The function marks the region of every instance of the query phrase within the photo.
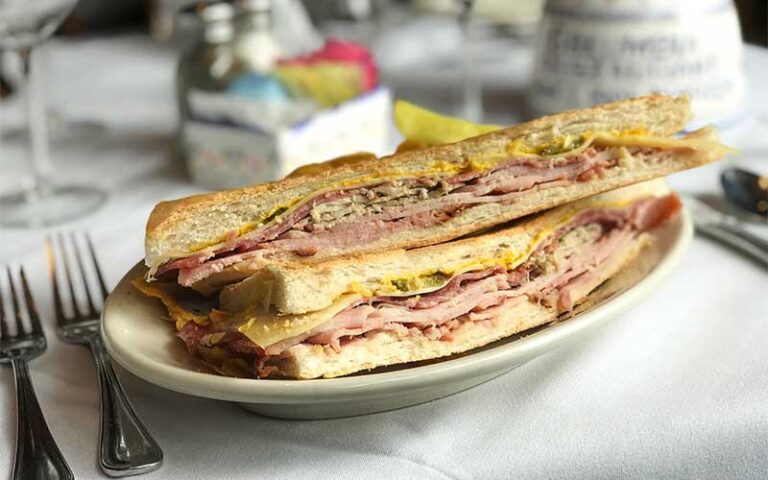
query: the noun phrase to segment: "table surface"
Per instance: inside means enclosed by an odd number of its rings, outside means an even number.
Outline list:
[[[145,478],[272,478],[419,478],[656,478],[766,478],[768,463],[768,277],[756,265],[704,239],[697,238],[679,268],[650,298],[582,344],[554,351],[484,385],[446,399],[403,410],[362,417],[327,421],[282,421],[255,416],[233,404],[182,395],[159,388],[121,371],[120,375],[131,400],[165,451],[165,466]],[[136,34],[117,37],[55,43],[48,47],[44,67],[51,106],[67,118],[100,120],[108,127],[103,133],[55,145],[56,180],[95,183],[109,192],[109,199],[98,213],[62,228],[90,231],[111,286],[142,256],[143,225],[155,202],[200,191],[188,183],[174,154],[173,76],[175,52]],[[43,250],[44,230],[0,230],[0,264],[24,265],[45,323],[50,351],[30,364],[37,394],[52,431],[77,478],[101,478],[96,459],[99,413],[95,369],[85,348],[63,344],[55,337]],[[747,54],[752,124],[748,130],[734,135],[732,144],[742,150],[741,160],[766,170],[768,140],[768,52],[749,47]],[[15,437],[14,387],[10,369],[0,369],[0,477],[10,477]],[[672,176],[672,185],[685,193],[718,193],[718,165]],[[6,150],[0,157],[0,191],[17,183],[23,165],[16,151]]]

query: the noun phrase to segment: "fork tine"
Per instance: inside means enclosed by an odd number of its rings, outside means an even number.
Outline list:
[[[5,338],[9,335],[9,331],[7,322],[5,314],[5,308],[3,300],[2,290],[0,288],[0,339]]]
[[[61,326],[66,320],[66,316],[63,309],[63,303],[61,297],[58,279],[56,272],[56,261],[53,241],[51,235],[46,235],[46,252],[48,267],[50,281],[51,281],[55,312],[57,319],[57,323]]]
[[[25,331],[22,321],[21,310],[16,290],[12,276],[11,268],[8,266],[6,269],[10,290],[11,296],[11,300],[14,312],[14,316],[16,324],[16,336],[22,335]]]
[[[81,278],[87,301],[88,309],[87,315],[92,317],[98,315],[98,313],[94,305],[85,269],[83,264],[82,257],[79,246],[78,246],[74,232],[70,232],[70,242],[75,253],[75,258]]]
[[[24,269],[20,266],[20,275],[23,293],[32,330],[32,333],[42,334],[43,333],[39,317],[36,308],[28,283]]]
[[[72,306],[73,315],[73,319],[81,319],[82,315],[79,308],[69,265],[68,257],[63,236],[60,232],[57,236],[61,258],[61,262],[64,266],[64,270]]]
[[[90,254],[94,267],[97,277],[101,292],[104,300],[105,300],[109,294],[109,292],[107,288],[98,262],[90,235],[87,231],[85,236]]]

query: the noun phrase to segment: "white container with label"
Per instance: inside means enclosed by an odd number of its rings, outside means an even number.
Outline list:
[[[541,115],[656,92],[671,94],[687,93],[691,96],[695,120],[691,127],[712,123],[724,128],[740,122],[744,115],[744,81],[741,36],[735,9],[731,0],[549,0],[546,5],[538,44],[534,80],[530,94],[530,105]]]
[[[391,117],[391,94],[384,86],[374,90],[334,107],[315,112],[306,120],[284,127],[275,127],[273,121],[263,122],[267,119],[284,118],[288,113],[275,104],[271,110],[265,104],[236,99],[237,108],[230,108],[232,100],[220,95],[197,95],[194,100],[196,118],[185,121],[183,135],[189,173],[195,183],[214,189],[232,188],[275,180],[306,164],[319,162],[356,152],[366,151],[382,155],[390,145]]]

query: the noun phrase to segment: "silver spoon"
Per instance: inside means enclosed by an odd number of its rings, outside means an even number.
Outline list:
[[[768,176],[761,176],[750,171],[737,168],[728,168],[722,172],[720,177],[722,186],[725,192],[725,195],[730,204],[745,212],[762,217],[763,220],[768,220]]]

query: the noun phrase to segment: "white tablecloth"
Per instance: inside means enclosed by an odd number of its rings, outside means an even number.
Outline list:
[[[755,265],[713,243],[698,238],[676,272],[649,299],[581,345],[557,350],[490,382],[450,398],[399,411],[356,418],[327,421],[283,421],[259,417],[229,403],[196,398],[158,388],[127,373],[120,373],[130,398],[165,451],[165,466],[145,478],[230,479],[380,478],[403,479],[677,478],[722,479],[767,478],[768,470],[768,277]],[[109,200],[100,212],[65,228],[90,230],[111,285],[142,255],[144,219],[157,201],[194,192],[173,161],[172,135],[175,122],[172,99],[173,52],[136,36],[53,44],[47,57],[50,102],[69,117],[97,118],[109,124],[108,132],[87,142],[55,148],[59,179],[95,182],[110,191]],[[62,344],[53,333],[51,303],[43,255],[43,231],[0,230],[0,264],[25,265],[46,324],[50,351],[32,363],[32,374],[40,402],[52,431],[78,479],[101,478],[96,461],[99,414],[95,371],[86,349]],[[750,103],[756,111],[756,130],[737,141],[746,159],[768,156],[768,53],[750,48],[747,60],[752,84]],[[0,477],[10,476],[15,438],[14,389],[10,369],[0,369]],[[717,192],[718,165],[675,176],[671,183],[682,191],[697,193]],[[0,189],[15,182],[21,164],[13,152],[0,154]]]

